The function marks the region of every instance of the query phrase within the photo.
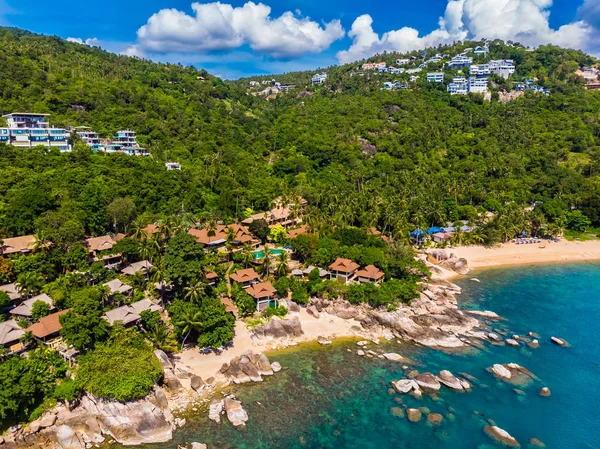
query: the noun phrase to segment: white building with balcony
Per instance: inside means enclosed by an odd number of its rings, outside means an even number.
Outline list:
[[[448,67],[453,68],[461,68],[472,65],[473,59],[473,58],[462,55],[458,55],[449,60],[451,61],[447,63]]]
[[[488,90],[488,80],[485,78],[480,78],[470,77],[468,81],[468,89],[470,93],[486,93]]]
[[[80,137],[82,141],[88,145],[92,150],[95,153],[103,150],[98,133],[94,131],[89,127],[85,126],[80,126],[74,128],[75,133]]]
[[[480,78],[484,77],[488,77],[490,74],[490,69],[489,64],[474,64],[470,66],[469,71],[471,75]]]
[[[43,146],[49,149],[57,149],[62,152],[67,152],[71,151],[71,147],[68,142],[68,137],[65,129],[51,127],[47,120],[48,114],[24,113],[13,113],[2,116],[6,119],[8,127],[4,128],[0,128],[0,143],[10,144],[16,147],[25,148],[30,148],[38,146]]]
[[[427,81],[428,83],[432,82],[437,83],[443,83],[444,81],[444,73],[442,72],[434,72],[430,73],[427,73]]]
[[[513,60],[490,60],[488,64],[489,66],[490,72],[502,77],[506,79],[510,76],[514,74],[515,70],[515,65]]]
[[[315,74],[312,76],[311,83],[313,86],[323,84],[327,79],[327,74],[323,72],[324,73],[316,74]]]

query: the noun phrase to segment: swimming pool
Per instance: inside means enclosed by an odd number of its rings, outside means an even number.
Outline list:
[[[262,250],[258,250],[253,253],[255,259],[260,259],[264,258],[264,251]],[[284,249],[271,249],[271,254],[274,256],[276,256],[284,252]]]

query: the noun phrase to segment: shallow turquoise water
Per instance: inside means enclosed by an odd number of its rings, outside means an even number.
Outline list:
[[[284,366],[284,370],[261,384],[237,387],[234,392],[242,400],[251,420],[244,431],[235,430],[227,423],[218,424],[208,421],[204,412],[188,420],[189,426],[177,432],[174,442],[151,448],[174,449],[179,444],[195,441],[207,443],[209,448],[315,448],[374,448],[383,449],[492,448],[501,446],[489,440],[482,430],[488,418],[509,432],[526,448],[530,437],[539,438],[549,448],[600,448],[600,343],[597,332],[600,315],[600,264],[573,264],[490,270],[476,274],[482,283],[460,280],[465,291],[461,299],[461,307],[493,310],[506,319],[492,327],[522,335],[534,331],[540,334],[540,349],[489,346],[483,349],[451,354],[389,342],[389,349],[397,351],[419,363],[418,370],[436,372],[442,369],[467,373],[478,378],[471,393],[458,393],[443,389],[437,398],[426,397],[420,400],[388,393],[389,381],[402,378],[402,369],[397,363],[357,357],[355,342],[337,342],[329,348],[312,344],[271,355]],[[524,397],[515,393],[514,386],[495,379],[486,369],[493,364],[515,362],[529,368],[541,381],[520,387],[525,393]],[[426,407],[445,416],[442,425],[434,428],[425,422],[410,423],[404,418],[393,416],[391,407]],[[572,347],[562,348],[549,342],[550,335],[560,336],[570,343]],[[539,397],[538,390],[547,385],[553,393],[549,398]]]

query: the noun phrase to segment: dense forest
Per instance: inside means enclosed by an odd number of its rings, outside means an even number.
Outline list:
[[[329,68],[329,82],[316,88],[302,87],[309,95],[292,91],[269,101],[246,92],[247,80],[226,83],[192,67],[163,64],[111,54],[102,50],[5,27],[0,30],[0,112],[26,111],[50,113],[53,126],[89,125],[108,138],[120,127],[137,130],[140,142],[152,152],[152,158],[132,158],[122,155],[93,154],[77,141],[72,154],[51,154],[2,146],[0,150],[0,234],[10,236],[34,232],[45,214],[58,214],[61,221],[78,221],[86,234],[97,235],[116,230],[107,207],[115,198],[132,198],[136,214],[148,221],[185,210],[205,219],[215,218],[230,222],[242,216],[247,209],[264,210],[277,195],[293,192],[307,198],[316,221],[379,228],[403,236],[412,228],[469,218],[477,207],[497,212],[512,205],[535,206],[538,220],[566,226],[573,211],[580,211],[595,225],[600,224],[600,191],[597,180],[600,125],[598,92],[587,91],[574,71],[594,60],[580,52],[548,46],[533,50],[497,42],[489,46],[492,57],[511,57],[518,63],[515,78],[534,77],[553,91],[549,97],[530,93],[509,103],[487,102],[478,96],[451,97],[443,87],[422,83],[413,90],[395,92],[381,91],[382,78],[348,76],[356,65]],[[182,162],[183,172],[168,172],[163,168],[166,159]],[[456,55],[467,43],[435,50]],[[308,74],[286,74],[290,81],[308,80]],[[372,60],[393,60],[397,55],[383,55]]]

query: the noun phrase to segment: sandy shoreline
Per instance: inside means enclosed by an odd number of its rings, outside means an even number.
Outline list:
[[[589,261],[600,261],[600,240],[577,242],[561,241],[557,243],[551,242],[545,243],[545,247],[539,244],[524,244],[507,243],[491,248],[479,246],[457,247],[448,249],[447,251],[467,260],[469,268],[474,269],[533,264],[542,264]]]

